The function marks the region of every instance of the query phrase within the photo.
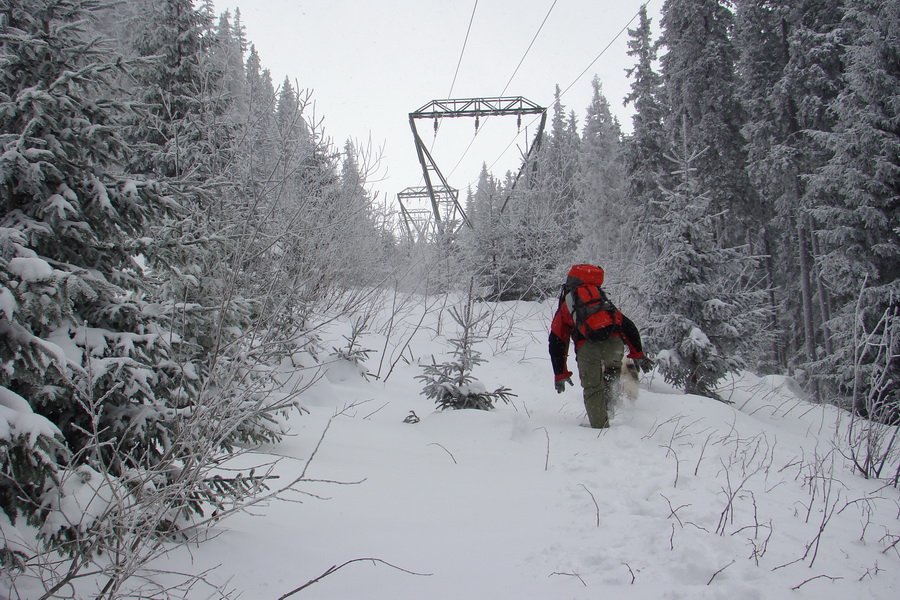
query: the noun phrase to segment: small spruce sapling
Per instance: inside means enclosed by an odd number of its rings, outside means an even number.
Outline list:
[[[424,373],[415,377],[424,383],[423,395],[435,401],[439,409],[471,409],[492,410],[496,401],[509,402],[510,398],[515,396],[508,387],[500,387],[493,391],[488,391],[484,385],[472,376],[472,370],[484,361],[474,345],[485,338],[477,333],[476,328],[489,314],[474,315],[474,304],[473,283],[470,281],[467,299],[462,309],[456,307],[450,308],[450,314],[458,326],[460,332],[458,337],[451,339],[453,360],[439,364],[433,361],[432,364],[423,366]]]
[[[363,318],[358,318],[353,324],[350,336],[343,336],[347,343],[343,348],[332,347],[332,357],[339,360],[345,361],[357,368],[361,376],[366,379],[377,376],[369,372],[368,368],[364,364],[374,350],[363,347],[360,343],[360,338],[367,328],[368,324],[367,319]]]

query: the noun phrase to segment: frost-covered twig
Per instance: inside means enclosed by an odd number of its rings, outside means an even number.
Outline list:
[[[804,585],[812,581],[823,578],[827,579],[831,581],[835,581],[842,580],[844,577],[834,577],[822,574],[823,575],[818,575],[810,578],[791,588],[793,590],[798,590]]]
[[[631,582],[629,582],[633,585],[636,581],[636,577],[634,572],[629,564],[623,562],[622,564],[628,569],[631,576]]]
[[[562,572],[553,572],[547,577],[556,576],[565,576],[574,577],[578,578],[581,583],[586,587],[588,587],[586,583],[580,575],[574,572],[570,573]]]
[[[550,444],[550,438],[549,433],[545,427],[539,427],[533,431],[543,430],[545,434],[546,440],[545,466],[545,470],[546,472],[549,468]]]

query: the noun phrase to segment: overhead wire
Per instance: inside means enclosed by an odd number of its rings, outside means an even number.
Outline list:
[[[468,41],[478,4],[478,0],[475,0],[465,37],[456,68],[447,97],[448,99],[452,97],[452,93],[459,73],[462,60]]]
[[[606,52],[621,36],[631,25],[640,14],[641,10],[646,8],[650,1],[648,0],[640,6],[638,10],[625,25],[601,51],[561,93],[560,91],[560,97],[564,96],[588,71]],[[489,172],[494,166],[501,159],[516,140],[518,132],[507,145],[500,154],[491,164],[488,168]],[[537,121],[539,117],[534,117],[528,125],[531,125]]]
[[[628,28],[631,24],[639,15],[642,9],[645,9],[649,2],[649,0],[644,3],[626,24],[588,65],[560,94],[560,98],[579,81],[585,74],[621,36]]]
[[[554,0],[536,32],[499,96],[502,97],[506,92],[521,66],[529,53],[556,5],[559,0]],[[450,177],[460,165],[472,147],[478,135],[478,129],[476,131],[460,158],[451,170],[447,176]],[[484,119],[482,127],[485,125],[490,117],[489,116]],[[513,142],[511,142],[504,151],[505,152]]]
[[[453,91],[460,69],[471,31],[478,4],[478,0],[475,0],[468,24],[467,29],[456,67],[447,96],[448,99],[452,98]],[[433,152],[436,141],[438,131],[440,127],[440,121],[437,122],[431,144],[430,151]],[[424,179],[424,175],[420,178],[420,182]]]
[[[525,52],[520,60],[513,73],[507,82],[500,94],[501,98],[504,95],[508,88],[531,49],[553,10],[559,0],[554,0],[554,1],[547,13]]]

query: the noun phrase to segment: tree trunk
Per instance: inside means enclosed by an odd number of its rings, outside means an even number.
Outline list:
[[[802,217],[798,217],[797,226],[799,261],[801,284],[801,306],[802,310],[806,353],[808,362],[814,361],[816,357],[816,346],[812,294],[811,276],[812,264],[812,254],[810,248],[810,233],[805,225]],[[810,391],[815,401],[820,402],[817,377],[810,373]]]
[[[833,345],[828,324],[831,319],[830,299],[822,277],[818,262],[820,251],[817,238],[813,235],[812,238],[812,246],[814,270],[821,320],[821,327],[824,346],[826,354],[833,355]],[[812,230],[812,226],[808,225],[809,229]]]

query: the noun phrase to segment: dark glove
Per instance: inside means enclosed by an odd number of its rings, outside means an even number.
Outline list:
[[[647,373],[653,369],[655,365],[651,359],[645,356],[634,361],[636,365],[643,373]]]
[[[565,385],[567,382],[570,386],[574,386],[572,381],[571,376],[561,379],[555,381],[555,388],[557,393],[561,393],[565,391]]]

